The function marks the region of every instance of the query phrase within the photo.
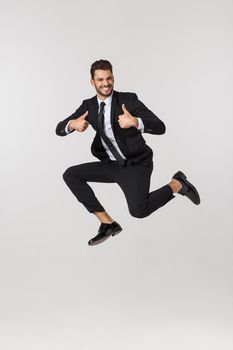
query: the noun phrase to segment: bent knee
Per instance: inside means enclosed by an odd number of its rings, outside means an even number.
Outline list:
[[[147,216],[148,216],[148,214],[146,210],[138,209],[133,208],[135,209],[130,209],[129,211],[131,215],[132,216],[136,218],[143,218]]]
[[[75,179],[76,181],[84,179],[83,178],[83,173],[81,165],[74,165],[76,166],[72,166],[68,168],[67,168],[63,174],[63,178],[65,182],[69,182],[69,180],[71,180]]]
[[[70,179],[73,175],[73,170],[72,172],[73,168],[74,167],[70,167],[66,169],[62,176],[63,176],[63,178],[65,182]]]

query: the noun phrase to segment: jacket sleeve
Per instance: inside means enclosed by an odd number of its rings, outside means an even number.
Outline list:
[[[61,121],[58,123],[55,131],[57,135],[61,136],[65,136],[71,133],[76,130],[73,130],[68,133],[66,131],[66,127],[68,122],[73,119],[77,119],[79,117],[87,111],[87,107],[84,99],[82,103],[79,107],[74,113],[62,121]],[[88,116],[87,115],[86,120],[88,120]]]
[[[151,111],[140,101],[135,93],[132,93],[131,107],[130,111],[132,115],[141,119],[144,125],[144,133],[156,134],[161,135],[159,134],[164,134],[166,130],[165,124]]]

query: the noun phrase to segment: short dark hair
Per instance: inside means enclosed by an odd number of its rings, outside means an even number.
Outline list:
[[[95,61],[91,66],[90,73],[93,80],[94,76],[95,70],[99,69],[104,70],[110,70],[112,74],[112,64],[107,60],[100,59],[100,60]]]

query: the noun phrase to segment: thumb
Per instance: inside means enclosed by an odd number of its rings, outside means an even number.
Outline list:
[[[122,108],[124,112],[124,113],[129,114],[129,113],[124,104],[122,104]]]
[[[82,117],[80,118],[85,119],[88,114],[88,111],[86,111],[83,115],[80,116]]]

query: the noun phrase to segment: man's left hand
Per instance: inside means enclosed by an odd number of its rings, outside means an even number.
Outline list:
[[[118,116],[118,122],[121,128],[129,128],[133,126],[137,128],[138,126],[138,119],[130,114],[130,113],[126,108],[124,104],[122,104],[122,109],[124,113],[123,114]]]

